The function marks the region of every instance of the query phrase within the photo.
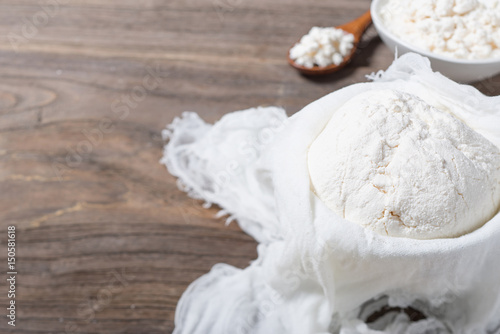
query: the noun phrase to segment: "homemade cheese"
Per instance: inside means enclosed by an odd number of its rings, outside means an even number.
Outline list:
[[[426,50],[455,58],[466,59],[479,59],[500,57],[500,2],[496,0],[426,0],[416,1],[388,0],[380,12],[384,24],[391,32],[405,41]]]
[[[317,27],[312,27],[308,34],[302,37],[299,43],[295,44],[290,51],[290,58],[300,65],[311,68],[315,65],[323,67],[333,64],[337,65],[341,64],[345,56],[349,54],[353,48],[354,38],[352,34],[348,33],[343,30],[329,27],[325,28]]]
[[[500,150],[485,138],[451,115],[430,106],[416,96],[394,90],[367,91],[351,99],[335,112],[327,125],[310,147],[308,157],[309,172],[314,191],[329,208],[344,218],[384,235],[422,239],[427,239],[460,236],[481,226],[497,212],[500,202]]]

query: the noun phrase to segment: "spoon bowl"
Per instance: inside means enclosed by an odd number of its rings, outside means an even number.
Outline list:
[[[347,32],[347,33],[351,33],[354,37],[353,47],[350,53],[343,58],[342,62],[338,65],[333,64],[326,66],[319,66],[315,65],[314,67],[310,68],[297,64],[294,60],[290,58],[290,49],[287,56],[289,64],[303,74],[308,75],[320,75],[329,74],[338,71],[349,63],[357,50],[357,46],[363,34],[372,22],[370,10],[363,14],[363,15],[352,21],[343,25],[336,27],[337,29],[341,29]]]

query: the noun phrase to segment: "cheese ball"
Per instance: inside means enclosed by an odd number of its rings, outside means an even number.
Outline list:
[[[312,190],[328,208],[344,218],[383,235],[419,239],[451,238],[460,236],[479,228],[498,212],[500,203],[500,152],[499,148],[461,121],[450,114],[433,107],[414,95],[394,90],[367,91],[350,100],[335,112],[323,130],[310,146],[308,154],[308,165]]]

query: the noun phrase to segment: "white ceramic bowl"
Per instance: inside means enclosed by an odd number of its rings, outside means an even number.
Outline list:
[[[457,59],[433,53],[415,46],[407,42],[396,36],[385,27],[379,13],[381,8],[387,3],[387,0],[373,0],[371,6],[371,13],[374,25],[379,35],[383,41],[391,50],[395,51],[397,46],[397,54],[403,54],[409,52],[415,52],[420,54],[429,58],[431,62],[433,70],[437,71],[453,80],[460,82],[471,82],[481,80],[494,75],[500,73],[500,58],[483,59],[475,60],[469,60]]]

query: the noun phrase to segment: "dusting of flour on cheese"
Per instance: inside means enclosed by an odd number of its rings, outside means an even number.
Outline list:
[[[309,148],[308,164],[313,190],[326,206],[344,218],[384,235],[422,239],[428,239],[460,236],[476,229],[489,220],[498,211],[500,203],[500,150],[495,145],[453,116],[429,105],[416,96],[393,90],[380,90],[363,93],[350,100],[334,113],[327,125]]]
[[[380,11],[381,18],[388,29],[397,36],[410,43],[429,51],[459,59],[479,59],[500,57],[500,1],[496,0],[422,0],[416,1],[388,0]]]

